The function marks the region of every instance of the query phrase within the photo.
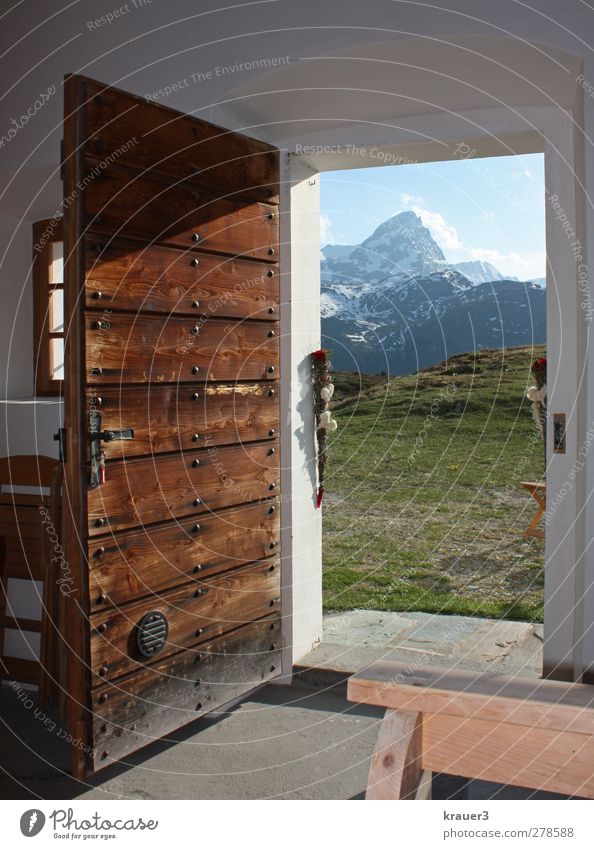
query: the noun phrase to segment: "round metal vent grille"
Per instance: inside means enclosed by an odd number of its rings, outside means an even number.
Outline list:
[[[136,628],[138,649],[144,657],[153,657],[164,647],[168,634],[168,622],[165,616],[159,611],[150,611],[143,616]]]

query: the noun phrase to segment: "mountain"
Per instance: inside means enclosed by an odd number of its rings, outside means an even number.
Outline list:
[[[470,263],[472,275],[496,273],[497,278],[476,283],[457,266],[450,265],[419,216],[412,212],[404,212],[385,221],[361,245],[327,245],[322,250],[321,277],[322,282],[321,303],[323,344],[333,349],[333,364],[337,369],[375,373],[384,371],[395,375],[413,372],[465,351],[540,343],[546,340],[546,293],[539,285],[504,278],[488,263]]]
[[[350,246],[326,245],[322,250],[323,279],[329,282],[338,281],[344,283],[365,281],[374,283],[395,277],[422,275],[446,268],[448,264],[443,253],[419,217],[412,210],[398,214],[382,223],[368,238],[359,245]]]
[[[478,261],[468,261],[457,263],[454,267],[469,279],[472,283],[478,283],[489,282],[495,280],[501,280],[505,278],[490,262]],[[510,279],[518,279],[516,278],[507,278]]]

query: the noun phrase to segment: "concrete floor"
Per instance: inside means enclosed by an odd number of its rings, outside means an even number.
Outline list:
[[[302,662],[298,678],[292,686],[267,686],[225,715],[206,721],[198,721],[149,746],[124,763],[107,768],[86,785],[74,781],[68,773],[69,750],[56,731],[51,733],[6,685],[0,693],[0,798],[85,799],[362,799],[371,755],[377,735],[382,711],[345,702],[343,678],[359,664],[388,654],[405,663],[449,663],[457,660],[465,666],[511,671],[514,665],[525,674],[537,675],[541,642],[530,625],[411,614],[373,614],[363,611],[329,617],[326,622],[327,640]],[[549,798],[544,794],[446,776],[434,777],[433,798]]]
[[[369,756],[372,750],[381,713],[372,709],[349,706],[340,693],[318,691],[302,686],[267,686],[228,714],[214,721],[197,721],[164,739],[149,746],[124,763],[108,768],[86,785],[74,782],[67,773],[69,749],[32,717],[24,715],[24,708],[10,689],[4,688],[1,697],[3,725],[0,735],[1,764],[8,771],[0,779],[0,798],[22,798],[27,795],[63,799],[77,798],[190,799],[310,799],[353,798],[364,791]]]

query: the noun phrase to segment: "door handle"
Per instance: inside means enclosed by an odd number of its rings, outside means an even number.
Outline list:
[[[106,430],[98,435],[100,439],[106,442],[128,440],[134,440],[134,430],[130,428],[120,430]]]
[[[101,431],[101,422],[102,414],[98,411],[94,410],[89,413],[89,427],[90,437],[92,442],[106,442],[128,440],[134,440],[134,430],[130,428],[119,430],[115,430],[109,429]]]
[[[89,428],[91,444],[90,477],[90,487],[95,488],[105,483],[106,477],[105,454],[101,447],[101,442],[126,441],[134,439],[134,430],[130,428],[119,430],[101,430],[101,412],[94,410],[89,413]]]

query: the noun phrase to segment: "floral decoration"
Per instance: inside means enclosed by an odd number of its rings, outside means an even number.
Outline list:
[[[546,357],[542,357],[535,360],[531,366],[531,371],[535,384],[529,387],[526,394],[528,398],[532,403],[532,409],[533,417],[541,437],[546,444],[547,393],[547,361]]]
[[[310,355],[311,362],[316,433],[317,450],[318,485],[316,497],[316,506],[320,509],[325,491],[324,486],[325,473],[328,460],[327,433],[337,430],[337,423],[333,418],[328,406],[334,392],[334,387],[330,375],[331,366],[330,357],[332,352],[328,349],[318,349]]]

